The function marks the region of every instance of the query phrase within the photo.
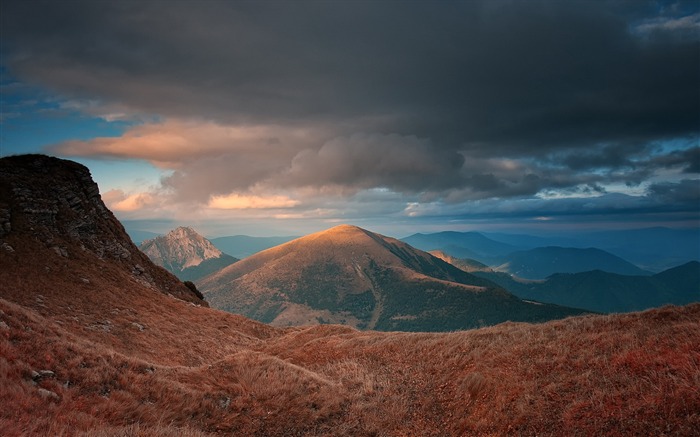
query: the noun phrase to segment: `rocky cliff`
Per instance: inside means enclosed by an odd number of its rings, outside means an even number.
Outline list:
[[[87,263],[103,263],[111,268],[115,266],[126,272],[138,283],[184,300],[199,304],[205,303],[175,277],[163,269],[153,264],[131,241],[121,224],[102,202],[97,184],[92,180],[89,170],[78,163],[42,155],[23,155],[0,158],[0,250],[3,254],[3,264],[8,267],[19,259],[20,253],[28,254],[32,258],[46,259],[46,274],[51,275],[51,264],[56,264],[56,258]],[[74,264],[66,262],[61,265]]]

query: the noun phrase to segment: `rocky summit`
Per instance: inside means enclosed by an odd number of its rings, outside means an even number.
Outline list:
[[[238,261],[237,259],[220,251],[207,239],[189,227],[179,227],[164,235],[143,242],[140,246],[140,250],[146,254],[155,264],[163,267],[183,280],[195,280]]]
[[[43,257],[47,260],[46,273],[50,275],[54,258],[116,266],[125,271],[138,283],[185,300],[201,304],[205,304],[195,293],[166,271],[156,266],[133,244],[120,223],[102,201],[97,184],[92,180],[89,170],[78,163],[42,155],[23,155],[0,158],[0,250],[8,263],[19,260],[24,253],[31,253],[33,257]]]

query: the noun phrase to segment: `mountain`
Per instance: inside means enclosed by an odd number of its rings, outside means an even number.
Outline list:
[[[654,280],[658,281],[670,289],[675,291],[679,298],[687,297],[687,302],[696,302],[700,301],[700,262],[696,261],[692,261],[682,265],[672,268],[666,270],[653,276]]]
[[[687,229],[672,229],[660,227],[628,230],[612,232],[598,232],[590,235],[591,241],[595,241],[595,246],[606,250],[647,269],[657,272],[685,263],[692,260],[700,261],[700,228],[696,227]]]
[[[513,252],[501,258],[502,265],[494,266],[494,270],[505,272],[526,279],[542,279],[556,273],[574,273],[598,270],[625,275],[640,275],[651,274],[616,256],[602,250],[593,248],[582,249],[551,246],[522,251]]]
[[[483,329],[438,334],[358,331],[346,326],[275,328],[205,306],[192,291],[137,250],[100,199],[99,192],[85,167],[71,162],[40,156],[0,158],[0,403],[0,434],[8,436],[173,436],[206,437],[218,435],[300,436],[437,435],[696,435],[700,402],[697,392],[697,346],[700,342],[700,304],[623,315],[574,317],[541,324],[507,323]]]
[[[163,235],[143,242],[139,248],[156,264],[163,267],[177,276],[182,280],[189,280],[193,281],[212,273],[237,261],[237,259],[220,251],[208,240],[189,227],[179,227]]]
[[[232,255],[240,259],[247,257],[263,250],[268,249],[295,239],[299,237],[272,236],[274,237],[254,237],[242,235],[230,236],[214,238],[210,241],[219,249],[224,252]]]
[[[542,281],[529,281],[516,278],[504,273],[490,272],[478,272],[477,275],[497,283],[520,298],[567,306],[605,313],[638,311],[670,304],[682,305],[694,302],[700,302],[700,262],[694,261],[652,276],[628,276],[596,270],[587,272],[553,275]]]
[[[297,325],[313,323],[340,323],[364,329],[446,331],[494,324],[505,321],[543,321],[582,313],[576,310],[524,302],[492,283],[462,271],[447,263],[400,241],[373,233],[354,226],[342,225],[325,231],[310,235],[258,253],[201,280],[198,285],[209,302],[215,307],[275,325]]]
[[[700,261],[700,228],[674,229],[659,227],[652,228],[630,229],[611,231],[599,231],[579,232],[568,234],[532,236],[528,235],[484,232],[484,235],[490,239],[520,247],[522,250],[550,246],[558,246],[584,248],[595,247],[611,253],[647,270],[659,272],[674,266],[693,260]]]
[[[504,255],[520,249],[520,247],[509,244],[499,242],[491,239],[478,232],[460,232],[447,231],[429,234],[424,234],[418,233],[402,239],[402,241],[416,248],[427,251],[434,250],[440,250],[450,255],[462,258],[471,258],[481,261],[487,259]]]

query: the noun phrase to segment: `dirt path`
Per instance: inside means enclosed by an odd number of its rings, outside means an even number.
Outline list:
[[[375,301],[375,307],[373,311],[369,323],[368,321],[367,330],[374,330],[381,315],[383,311],[383,299],[375,284],[372,279],[372,286],[371,290]]]

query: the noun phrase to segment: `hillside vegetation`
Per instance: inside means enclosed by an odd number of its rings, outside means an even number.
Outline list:
[[[9,407],[0,410],[0,427],[5,435],[217,435],[431,435],[694,435],[700,424],[699,374],[700,305],[619,316],[588,316],[534,325],[512,323],[472,331],[436,334],[359,332],[347,327],[323,326],[274,330],[215,310],[199,308],[157,297],[151,305],[105,309],[94,316],[106,318],[95,329],[82,308],[77,322],[64,315],[41,315],[42,311],[0,299],[0,402]],[[160,318],[153,310],[161,307]]]

